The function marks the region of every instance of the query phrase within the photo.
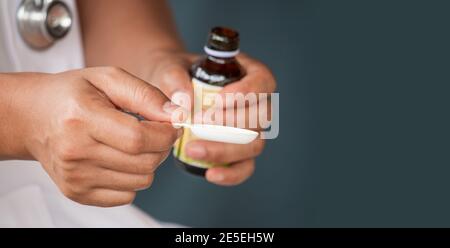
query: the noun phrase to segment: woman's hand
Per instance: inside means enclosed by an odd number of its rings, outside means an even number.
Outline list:
[[[262,153],[264,146],[264,140],[259,139],[247,145],[240,145],[228,144],[199,140],[188,143],[186,147],[186,153],[190,158],[216,163],[230,163],[231,167],[220,167],[209,169],[206,174],[206,178],[211,182],[219,185],[228,186],[237,185],[248,179],[253,173],[255,169],[255,158]],[[176,93],[181,92],[193,96],[193,90],[191,80],[188,72],[190,66],[199,56],[180,52],[167,51],[161,50],[153,55],[150,61],[151,66],[147,66],[147,70],[138,74],[147,81],[150,81],[169,97],[171,97]],[[274,77],[268,68],[263,64],[245,55],[239,55],[237,58],[247,73],[245,77],[241,80],[224,87],[221,93],[270,93],[274,92],[276,85]],[[237,118],[249,118],[249,116],[234,116]],[[256,102],[254,106],[246,106],[249,108],[255,107]]]
[[[27,82],[20,95],[15,97],[14,104],[20,106],[20,115],[16,114],[16,122],[22,129],[23,145],[32,158],[40,161],[45,170],[63,193],[69,198],[82,204],[108,207],[127,204],[132,202],[138,190],[148,188],[152,183],[155,171],[168,154],[173,144],[180,134],[169,122],[171,115],[170,108],[163,108],[164,104],[169,101],[158,89],[118,68],[92,68],[56,74],[38,74],[22,75],[18,83]],[[125,114],[122,110],[138,113],[150,121],[138,121],[135,117]]]

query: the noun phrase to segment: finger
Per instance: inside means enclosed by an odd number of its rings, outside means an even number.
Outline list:
[[[134,200],[136,196],[136,192],[132,191],[126,192],[107,189],[96,189],[91,192],[87,195],[81,195],[69,196],[69,198],[81,204],[100,207],[113,207],[131,204]]]
[[[221,93],[224,98],[226,93],[235,93],[237,92],[245,94],[252,93],[271,93],[275,91],[276,87],[276,82],[274,77],[272,73],[267,66],[263,64],[244,55],[241,55],[237,57],[239,61],[246,70],[246,76],[240,80],[234,83],[225,86]]]
[[[255,164],[254,160],[248,160],[233,164],[228,167],[217,167],[209,169],[206,173],[206,179],[210,182],[218,185],[225,186],[233,186],[238,185],[242,183],[250,177],[254,173],[255,169]]]
[[[89,150],[88,158],[93,161],[102,165],[106,169],[125,173],[141,175],[146,175],[154,173],[161,164],[168,156],[171,152],[169,151],[158,153],[148,153],[136,155],[131,155],[101,144],[99,144]]]
[[[172,98],[175,93],[181,92],[192,96],[193,89],[192,87],[191,78],[189,74],[189,64],[184,60],[176,60],[164,66],[159,70],[162,70],[155,73],[159,73],[157,79],[153,84],[159,88],[167,97]]]
[[[83,71],[86,72],[84,76],[87,80],[106,95],[114,104],[122,109],[141,115],[148,120],[163,121],[170,121],[171,115],[172,114],[169,109],[165,109],[164,104],[170,101],[161,91],[142,80],[119,68],[108,68],[91,68]]]
[[[230,163],[244,160],[256,157],[261,153],[264,147],[264,140],[258,139],[249,144],[245,145],[230,144],[200,140],[198,140],[189,142],[186,146],[186,153],[188,157],[209,162],[218,163]]]
[[[170,98],[171,102],[178,107],[172,108],[172,122],[185,122],[189,116],[190,111],[193,106],[193,89],[190,75],[189,74],[189,67],[194,62],[196,55],[184,55],[169,56],[162,59],[163,61],[159,63],[160,65],[153,73],[153,84],[161,90],[166,96]]]
[[[181,133],[181,131],[174,128],[170,123],[166,123],[143,121],[139,121],[134,117],[111,108],[112,109],[100,109],[96,110],[97,114],[90,118],[90,135],[99,142],[116,149],[129,154],[136,154],[166,151],[170,149]]]
[[[98,173],[93,172],[93,175],[96,175],[96,177],[91,179],[93,183],[92,188],[101,188],[122,191],[138,191],[148,189],[151,185],[153,181],[154,174],[142,175],[130,174],[118,172],[101,168],[98,168]]]
[[[103,144],[125,152],[129,150],[128,146],[126,141],[136,138],[133,136],[139,136],[139,133],[143,131],[141,122],[135,117],[113,108],[94,107],[92,112],[97,113],[88,118],[90,136],[99,142]]]
[[[223,109],[225,122],[228,127],[231,123],[233,127],[246,129],[250,129],[256,131],[260,131],[265,129],[269,127],[272,119],[271,112],[271,104],[270,100],[264,99],[259,99],[258,103],[245,106],[243,103],[242,106],[234,108],[235,107],[228,107]]]
[[[62,177],[66,184],[72,185],[74,189],[79,189],[78,193],[82,194],[90,191],[93,189],[101,188],[122,191],[133,191],[142,190],[148,188],[152,183],[154,174],[150,173],[145,175],[132,174],[114,171],[113,170],[105,169],[108,165],[103,164],[90,161],[88,162],[85,161],[77,163],[78,168],[70,173],[64,174]]]
[[[144,126],[143,138],[142,136],[139,137],[143,139],[143,142],[137,142],[139,148],[139,144],[142,143],[142,149],[136,149],[139,152],[162,152],[169,151],[173,146],[175,142],[182,134],[182,130],[174,128],[172,124],[168,123],[150,122],[145,121],[140,123]]]

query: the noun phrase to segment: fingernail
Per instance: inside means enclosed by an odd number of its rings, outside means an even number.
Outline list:
[[[182,90],[176,90],[178,91],[174,91],[171,95],[172,98],[176,98],[181,96],[184,97],[188,97],[190,96],[188,91]]]
[[[178,116],[182,115],[183,111],[182,107],[179,106],[169,102],[166,102],[163,107],[164,112],[167,113],[167,114],[169,118],[168,120],[173,123],[178,123],[177,119],[179,119]]]
[[[189,157],[196,159],[200,159],[204,158],[207,154],[207,153],[206,149],[202,146],[201,145],[197,145],[193,144],[195,145],[188,145],[186,148],[186,152]]]
[[[171,99],[172,103],[179,105],[186,109],[190,109],[193,101],[192,101],[190,93],[187,91],[176,91],[171,95]]]
[[[163,107],[163,110],[167,113],[171,115],[181,107],[170,102],[166,102]]]
[[[210,181],[217,182],[221,182],[225,180],[225,176],[221,173],[212,173],[211,175],[210,173],[209,179]]]

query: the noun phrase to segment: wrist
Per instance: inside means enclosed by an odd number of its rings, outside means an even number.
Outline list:
[[[27,145],[27,137],[30,133],[30,113],[33,112],[33,107],[37,86],[36,79],[41,77],[44,74],[18,73],[16,74],[0,74],[0,87],[3,89],[0,93],[0,114],[2,117],[0,121],[0,137],[3,137],[0,141],[0,159],[17,159],[30,160],[34,159]]]

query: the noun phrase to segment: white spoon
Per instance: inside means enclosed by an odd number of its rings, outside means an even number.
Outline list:
[[[201,139],[210,141],[214,141],[218,142],[236,144],[248,144],[255,140],[258,137],[259,133],[254,131],[225,126],[213,125],[192,124],[184,123],[173,123],[173,127],[183,127],[188,128],[192,131],[194,135]],[[132,113],[128,111],[123,111],[137,118],[139,120],[144,122],[145,118],[137,114]]]
[[[201,139],[205,140],[225,143],[238,144],[248,144],[255,140],[258,137],[259,133],[251,130],[237,128],[225,126],[213,125],[194,124],[182,123],[173,123],[173,126],[178,127],[182,127],[189,128],[195,136]]]

